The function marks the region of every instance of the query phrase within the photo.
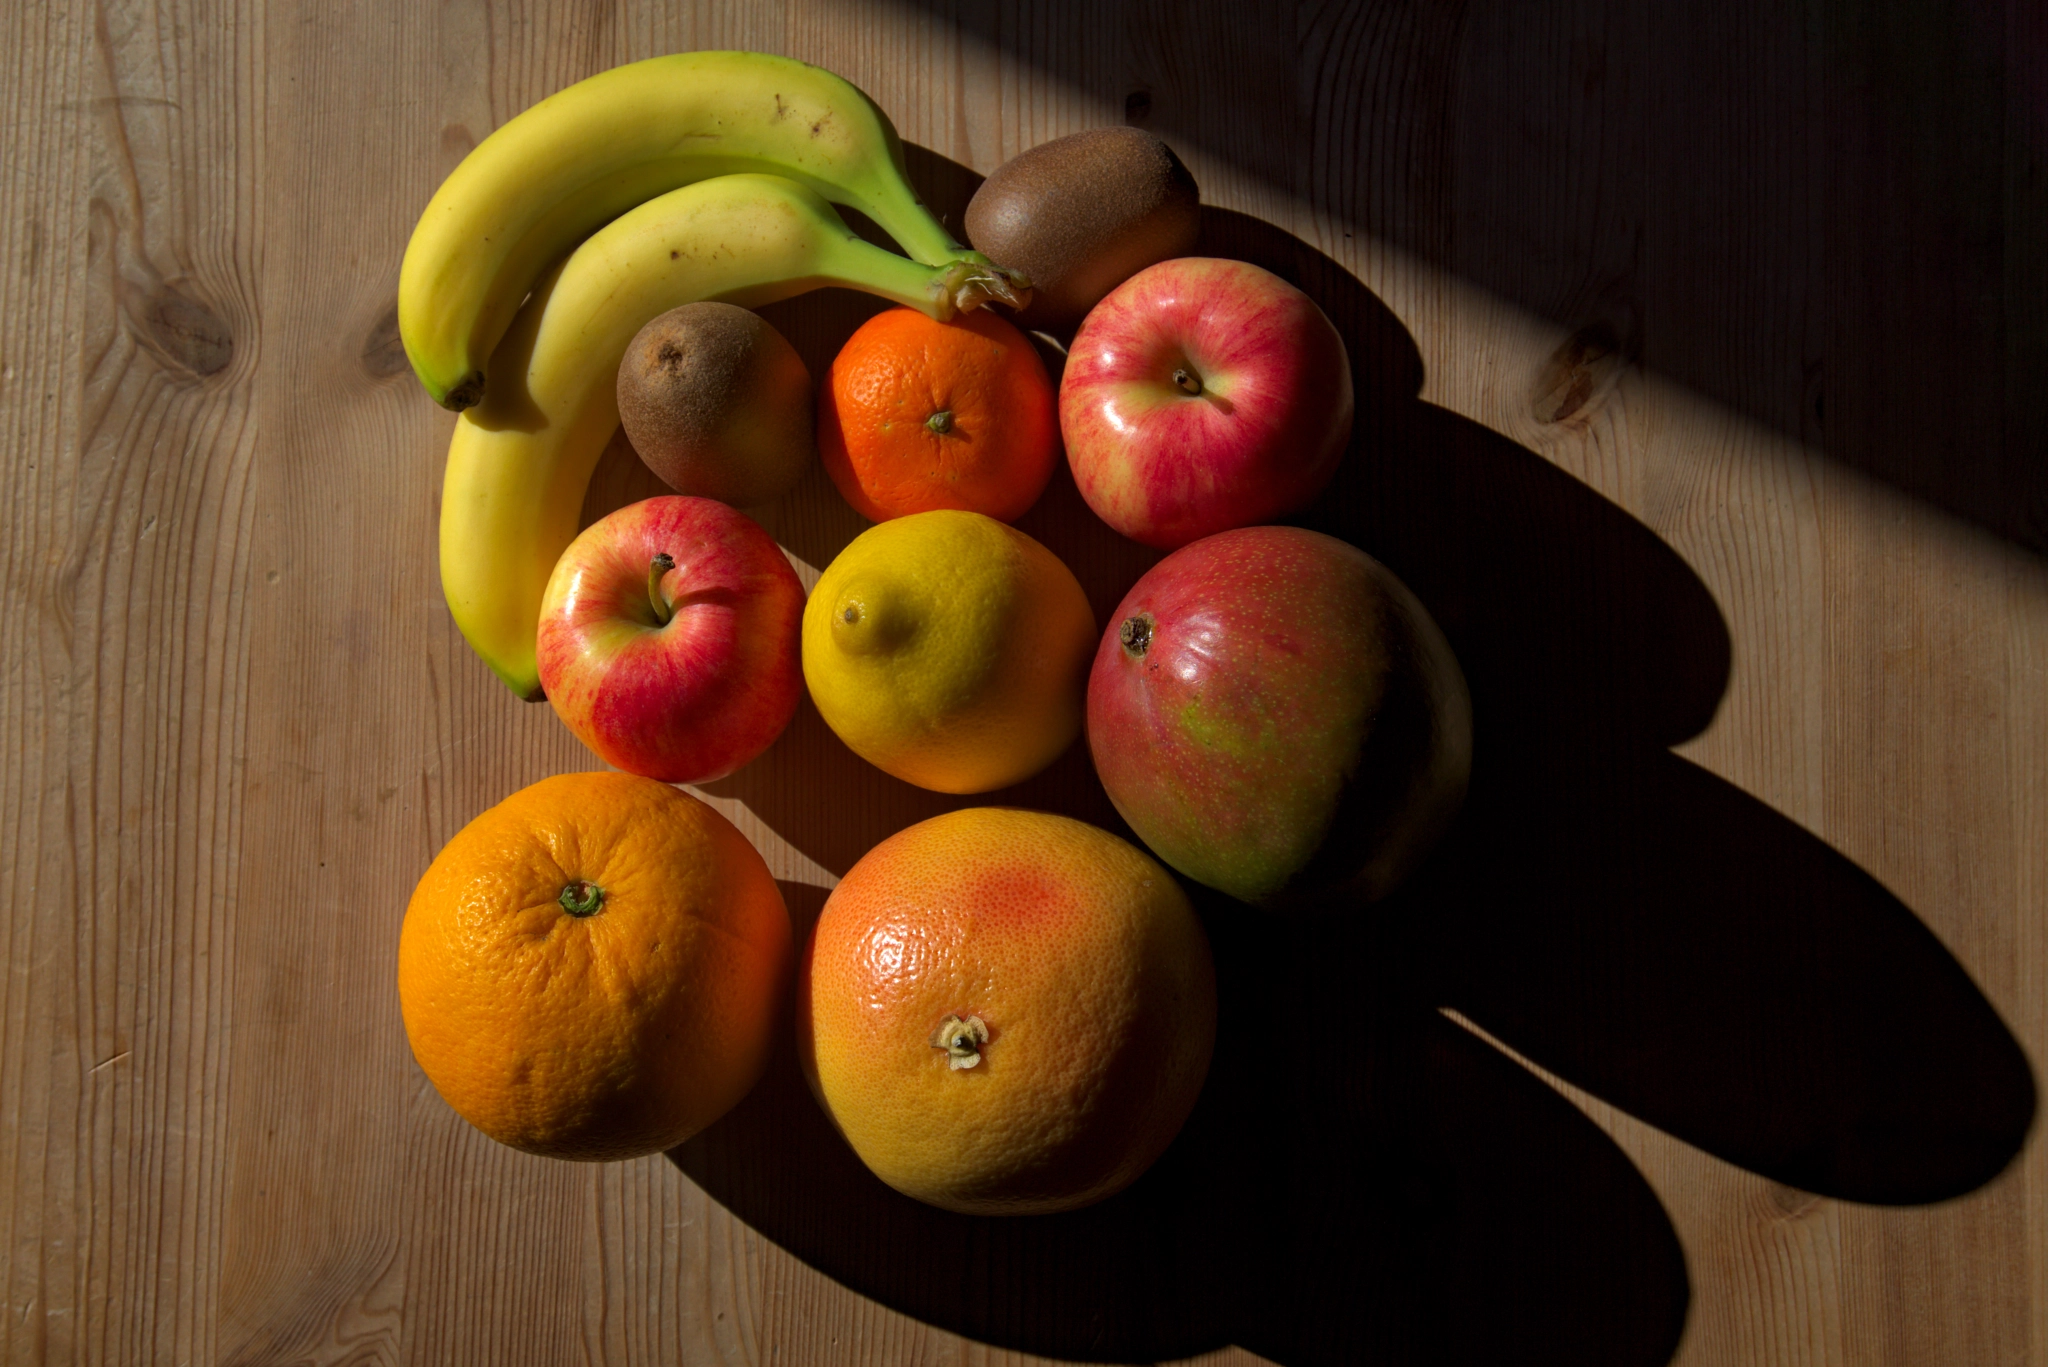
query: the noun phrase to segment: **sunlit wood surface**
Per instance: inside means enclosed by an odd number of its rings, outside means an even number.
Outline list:
[[[2048,1055],[2048,263],[2048,28],[2025,0],[1503,4],[682,2],[351,4],[9,4],[0,23],[0,436],[7,462],[1,645],[0,1360],[22,1364],[1026,1363],[1040,1359],[1741,1365],[2048,1364],[2048,1176],[2027,1061]],[[1159,1174],[1087,1219],[1009,1224],[941,1220],[875,1187],[825,1131],[784,1056],[754,1100],[674,1156],[606,1166],[561,1165],[494,1146],[445,1108],[408,1055],[392,982],[398,921],[414,879],[464,821],[526,782],[594,763],[547,709],[515,701],[465,648],[439,599],[434,528],[449,417],[426,400],[397,350],[392,305],[403,242],[438,180],[489,130],[544,94],[617,62],[699,46],[786,51],[848,75],[896,120],[929,201],[957,215],[976,177],[1047,137],[1129,118],[1174,143],[1212,204],[1209,250],[1258,258],[1300,281],[1346,329],[1365,386],[1359,449],[1311,521],[1351,535],[1417,587],[1467,661],[1482,737],[1470,819],[1419,889],[1374,920],[1282,929],[1209,907],[1229,992],[1213,1094]],[[874,839],[948,804],[863,771],[808,712],[768,756],[709,793],[769,857],[801,922]],[[1095,527],[1059,486],[1025,524],[1072,561],[1104,614],[1150,558]],[[820,475],[760,516],[812,574],[859,526]],[[772,311],[816,368],[870,305],[836,294]],[[1079,753],[1010,799],[1112,818]],[[648,491],[623,451],[602,472],[590,512]]]

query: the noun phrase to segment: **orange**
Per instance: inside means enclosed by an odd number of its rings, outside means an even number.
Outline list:
[[[791,928],[779,889],[760,855],[727,819],[694,797],[651,779],[616,773],[578,773],[544,779],[479,815],[450,840],[421,879],[407,908],[399,945],[399,1004],[415,1058],[449,1106],[490,1137],[528,1152],[583,1161],[625,1158],[672,1148],[718,1118],[748,1092],[765,1064],[791,949]]]
[[[1206,1075],[1217,1021],[1213,964],[1202,927],[1174,879],[1148,855],[1105,831],[1063,816],[999,808],[957,810],[910,827],[876,846],[848,872],[829,897],[799,966],[798,1048],[814,1093],[855,1152],[887,1185],[938,1207],[973,1214],[1046,1213],[1079,1208],[1124,1189],[1162,1153],[1190,1113]]]
[[[832,363],[820,386],[817,431],[822,462],[846,500],[873,522],[936,509],[972,510],[1006,522],[1019,517],[1035,503],[1051,475],[1058,452],[1057,400],[1043,364],[1028,339],[1008,322],[983,309],[942,324],[911,308],[898,308],[877,315],[855,331]]]

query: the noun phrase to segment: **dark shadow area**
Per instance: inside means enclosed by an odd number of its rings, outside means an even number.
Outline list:
[[[1070,1215],[1014,1219],[967,1218],[930,1208],[883,1187],[840,1140],[805,1087],[786,1030],[764,1081],[731,1115],[669,1156],[698,1184],[764,1234],[839,1281],[915,1317],[981,1340],[1070,1360],[1145,1361],[1194,1355],[1235,1341],[1284,1363],[1664,1363],[1675,1348],[1689,1298],[1682,1256],[1660,1205],[1623,1154],[1575,1109],[1511,1061],[1402,993],[1358,981],[1353,962],[1400,963],[1361,944],[1333,948],[1317,933],[1281,935],[1234,904],[1205,906],[1217,954],[1224,1027],[1202,1100],[1176,1143],[1145,1177],[1118,1197]],[[799,924],[807,927],[824,901],[820,889],[783,885]]]
[[[1750,0],[1565,0],[1544,4],[1367,0],[1273,12],[1261,5],[1045,2],[1023,10],[991,0],[900,0],[997,47],[1159,134],[1199,164],[1218,161],[1572,330],[1580,347],[1619,354],[2035,553],[2048,552],[2048,219],[2048,19],[2039,8],[1974,0],[1831,0],[1801,8]],[[1549,417],[1540,381],[1531,401]]]
[[[1363,547],[1395,568],[1436,614],[1468,674],[1475,715],[1475,775],[1459,831],[1413,888],[1406,905],[1427,929],[1433,995],[1547,1068],[1684,1140],[1755,1171],[1821,1195],[1885,1203],[1929,1202],[1970,1191],[1998,1173],[2024,1143],[2036,1102],[2031,1070],[2016,1041],[1953,958],[1903,904],[1837,852],[1754,798],[1667,751],[1708,723],[1728,673],[1728,637],[1712,598],[1676,554],[1623,511],[1511,441],[1443,410],[1419,402],[1383,412],[1308,520]]]
[[[1476,777],[1535,750],[1543,756],[1628,753],[1680,743],[1706,729],[1717,707],[1730,671],[1730,637],[1711,594],[1674,550],[1624,510],[1519,444],[1447,410],[1416,400],[1361,413],[1352,451],[1333,483],[1299,521],[1357,544],[1396,572],[1426,604],[1458,654],[1474,700]]]
[[[975,806],[1011,806],[1057,811],[1111,830],[1127,840],[1133,838],[1097,781],[1084,742],[1076,741],[1053,765],[1022,784],[984,794],[954,796],[923,789],[888,775],[853,753],[827,726],[806,693],[789,727],[770,749],[735,774],[701,787],[715,796],[740,799],[793,846],[835,874],[843,874],[875,844],[907,826],[948,811]]]
[[[1811,1193],[1871,1203],[1922,1203],[1958,1196],[1992,1179],[2016,1155],[2036,1105],[2030,1067],[2019,1046],[1967,975],[1911,911],[1852,863],[1720,778],[1666,752],[1602,773],[1560,766],[1517,780],[1500,773],[1476,793],[1459,848],[1439,863],[1432,971],[1441,998],[1528,1057],[1648,1122],[1740,1166]]]
[[[1668,752],[1710,722],[1730,674],[1729,635],[1714,599],[1676,552],[1623,510],[1512,440],[1415,397],[1422,370],[1413,341],[1369,290],[1322,254],[1254,218],[1210,212],[1206,247],[1262,262],[1303,286],[1352,338],[1362,417],[1338,480],[1299,520],[1350,540],[1401,574],[1443,626],[1470,680],[1476,728],[1473,792],[1452,836],[1407,887],[1372,911],[1283,924],[1196,889],[1216,951],[1221,1006],[1217,1057],[1197,1111],[1160,1164],[1120,1197],[1068,1216],[1002,1220],[951,1216],[897,1195],[869,1176],[808,1095],[786,1037],[763,1084],[732,1114],[670,1157],[713,1197],[813,1266],[896,1309],[979,1340],[1070,1359],[1157,1361],[1236,1342],[1290,1367],[1355,1362],[1661,1364],[1676,1352],[1690,1295],[1683,1256],[1656,1196],[1609,1138],[1544,1083],[1439,1013],[1451,1006],[1542,1065],[1688,1142],[1807,1191],[1865,1201],[1918,1202],[1965,1194],[2002,1169],[2025,1141],[2035,1105],[2030,1065],[1979,991],[1912,912],[1841,855],[1754,799]],[[807,705],[769,753],[712,790],[741,799],[794,845],[836,873],[901,826],[959,805],[1002,803],[1062,811],[1125,834],[1079,745],[1043,776],[1003,793],[952,799],[897,783],[850,755]],[[1067,481],[1022,523],[1075,566],[1101,616],[1153,559],[1089,518]],[[819,889],[784,885],[803,931],[823,904]],[[821,506],[800,518],[825,554],[839,527]]]

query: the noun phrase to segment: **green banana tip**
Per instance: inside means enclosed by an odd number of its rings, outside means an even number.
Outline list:
[[[540,703],[548,700],[544,689],[530,661],[523,669],[489,657],[478,643],[471,641],[472,647],[497,679],[522,701],[529,703]]]

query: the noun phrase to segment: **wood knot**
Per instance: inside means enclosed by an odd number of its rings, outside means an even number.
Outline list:
[[[459,163],[477,144],[477,139],[465,124],[458,122],[445,125],[441,131],[439,140],[442,157],[450,163]]]
[[[359,356],[364,370],[372,379],[381,381],[406,372],[409,368],[409,361],[404,349],[399,323],[397,306],[395,300],[366,336]]]
[[[131,317],[141,341],[169,364],[203,379],[225,370],[233,360],[234,340],[230,328],[202,303],[164,283],[149,293]]]
[[[1532,406],[1537,421],[1547,424],[1584,423],[1613,386],[1629,359],[1625,343],[1614,325],[1603,320],[1584,325],[1567,338],[1544,364],[1534,387]]]
[[[1801,1219],[1823,1204],[1822,1198],[1812,1193],[1775,1181],[1766,1181],[1765,1200],[1772,1214],[1781,1219],[1792,1220]]]

